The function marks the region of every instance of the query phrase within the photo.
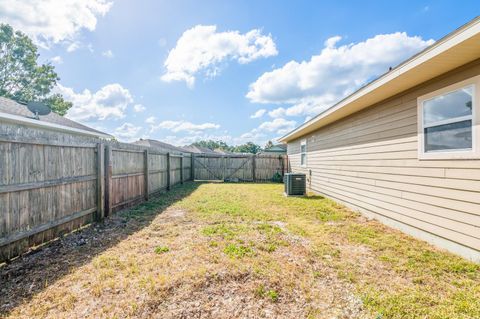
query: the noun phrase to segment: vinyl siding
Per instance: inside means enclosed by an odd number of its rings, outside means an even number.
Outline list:
[[[418,160],[417,119],[417,97],[444,87],[480,74],[480,60],[472,63],[383,102],[370,107],[300,138],[288,143],[288,153],[291,170],[295,172],[306,172],[308,186],[312,191],[321,193],[413,235],[430,241],[438,245],[480,262],[480,160]],[[300,167],[300,141],[307,138],[307,167]]]

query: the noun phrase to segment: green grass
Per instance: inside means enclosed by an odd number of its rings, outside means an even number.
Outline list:
[[[267,289],[264,285],[261,285],[256,289],[255,294],[256,296],[260,298],[265,298],[269,299],[273,302],[277,302],[279,298],[279,294],[276,290],[272,289]]]
[[[123,317],[154,316],[167,309],[178,309],[202,300],[198,310],[202,312],[213,295],[221,299],[227,289],[234,292],[252,317],[263,317],[262,309],[255,312],[255,306],[268,302],[271,309],[293,310],[283,316],[313,318],[338,317],[335,311],[327,314],[321,305],[340,311],[345,304],[336,305],[344,299],[359,301],[370,318],[409,319],[480,318],[480,266],[387,227],[375,221],[370,221],[334,202],[321,196],[284,197],[281,184],[202,184],[186,183],[145,203],[117,214],[122,227],[113,227],[120,241],[98,253],[82,267],[74,268],[59,280],[49,282],[45,279],[45,290],[29,298],[10,314],[10,318],[25,317],[74,317],[85,309],[90,309],[93,317]],[[225,318],[232,313],[220,313]],[[169,302],[175,303],[175,307],[169,307]],[[170,313],[168,317],[180,317]]]
[[[252,256],[254,253],[252,248],[244,245],[241,245],[230,243],[223,250],[225,254],[232,258],[242,258],[246,256]]]
[[[169,247],[163,246],[157,246],[156,248],[155,246],[154,252],[157,254],[162,254],[166,253],[170,251]]]
[[[224,239],[232,239],[243,232],[245,232],[245,228],[238,225],[228,225],[224,223],[220,224],[205,227],[202,229],[202,233],[206,236],[213,237],[220,237]]]
[[[268,263],[263,253],[274,253],[281,245],[280,237],[284,231],[274,223],[282,223],[288,232],[308,240],[312,243],[309,253],[312,259],[325,262],[336,271],[339,278],[354,285],[356,293],[375,318],[480,318],[480,266],[405,235],[373,221],[368,222],[358,218],[357,214],[332,201],[319,196],[309,196],[305,198],[287,198],[282,195],[280,184],[204,184],[190,196],[177,203],[176,206],[193,211],[202,219],[219,224],[204,228],[202,232],[205,236],[214,236],[221,240],[232,241],[255,233],[263,238],[263,243],[255,243],[251,246],[235,243],[226,243],[223,252],[231,258],[255,257],[258,261]],[[365,264],[350,256],[339,244],[366,250],[370,261]],[[264,296],[269,292],[262,291],[256,294]],[[260,271],[269,275],[268,267]],[[279,297],[272,293],[272,300]],[[271,273],[275,272],[272,265]]]

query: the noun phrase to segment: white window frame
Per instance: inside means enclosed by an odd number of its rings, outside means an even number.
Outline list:
[[[479,113],[480,101],[478,92],[480,92],[480,76],[474,77],[426,94],[417,98],[418,130],[418,158],[421,160],[431,160],[470,159],[476,159],[480,158],[480,147],[479,143],[480,139],[478,135],[480,131],[479,127],[480,125]],[[472,115],[439,121],[425,126],[423,116],[423,106],[425,102],[441,95],[445,95],[466,87],[472,87],[473,96],[472,97]],[[461,121],[472,120],[472,149],[444,150],[425,152],[425,139],[424,132],[425,128],[446,124],[461,122]]]
[[[300,163],[302,167],[306,167],[307,165],[307,139],[302,139],[300,145]],[[304,154],[305,156],[305,161],[306,162],[302,163],[302,158]],[[305,150],[303,153],[302,150],[302,146],[305,146]]]

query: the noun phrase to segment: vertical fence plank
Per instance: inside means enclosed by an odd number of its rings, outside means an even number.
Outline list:
[[[222,179],[225,183],[226,175],[226,157],[224,156],[222,156]]]
[[[252,176],[253,182],[256,182],[256,155],[253,155],[252,158]]]
[[[171,188],[171,174],[170,169],[171,165],[170,156],[170,152],[168,152],[167,155],[167,190],[170,190]]]
[[[103,220],[105,215],[105,182],[104,178],[105,162],[104,155],[105,153],[104,144],[100,143],[97,146],[97,207],[96,220],[99,221]]]
[[[147,148],[144,152],[144,182],[145,196],[145,200],[149,201],[149,192],[150,194],[149,187],[149,155],[148,150]]]
[[[285,173],[285,165],[284,160],[282,156],[279,156],[279,160],[281,164],[281,172],[282,178],[284,177]]]
[[[180,174],[180,183],[183,184],[184,182],[184,164],[183,159],[184,161],[183,153],[180,158],[180,169],[181,167]]]
[[[191,180],[194,181],[195,179],[195,153],[191,153]]]
[[[105,156],[105,193],[104,197],[105,207],[105,216],[110,216],[111,214],[111,192],[112,164],[112,150],[110,145],[106,145]]]

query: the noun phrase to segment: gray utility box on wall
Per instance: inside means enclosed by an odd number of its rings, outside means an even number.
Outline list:
[[[301,173],[287,173],[284,177],[285,195],[290,196],[302,196],[306,194],[306,175]]]

